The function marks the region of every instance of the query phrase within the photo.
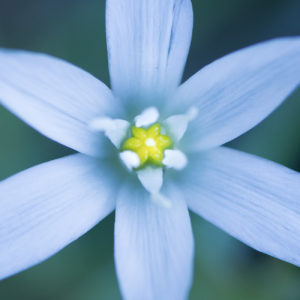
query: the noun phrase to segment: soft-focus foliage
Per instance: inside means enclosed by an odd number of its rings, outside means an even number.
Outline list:
[[[45,52],[68,60],[92,73],[108,84],[108,72],[105,40],[104,7],[104,0],[73,1],[69,0],[28,0],[0,0],[0,45]],[[192,218],[196,242],[196,252],[194,284],[190,299],[300,299],[300,274],[296,267],[254,251],[199,218]],[[120,299],[113,262],[113,215],[90,232],[55,256],[42,264],[17,275],[0,283],[0,299],[37,299],[86,300],[101,299],[99,295],[106,295],[105,299]],[[300,5],[299,1],[270,0],[264,1],[254,0],[193,0],[195,25],[192,46],[184,78],[189,77],[203,66],[221,56],[247,45],[274,37],[292,35],[300,35],[299,21]],[[276,161],[300,172],[300,140],[299,131],[300,90],[291,97],[269,118],[253,130],[230,144],[231,146]],[[33,165],[70,153],[70,151],[40,135],[2,108],[0,108],[0,180],[8,176]]]

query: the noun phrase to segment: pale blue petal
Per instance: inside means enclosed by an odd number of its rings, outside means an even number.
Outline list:
[[[180,87],[174,105],[186,107],[194,106],[198,108],[198,117],[189,126],[186,143],[194,150],[206,149],[223,144],[237,137],[253,127],[265,118],[291,93],[300,85],[300,38],[282,38],[265,42],[243,49],[219,59],[198,72]]]
[[[187,169],[182,182],[189,208],[198,214],[243,242],[257,250],[294,264],[300,266],[300,174],[276,163],[238,151],[225,148],[220,148],[205,155],[195,154],[191,166]]]
[[[117,200],[116,210],[115,233],[115,255],[117,271],[123,297],[127,300],[170,300],[179,300],[186,299],[191,282],[193,255],[193,240],[190,220],[186,204],[179,191],[173,187],[162,191],[171,201],[171,207],[167,208],[158,205],[150,199],[150,195],[140,186],[127,184],[122,187]]]
[[[0,103],[27,123],[48,137],[62,144],[89,155],[101,156],[105,150],[104,144],[109,143],[106,139],[103,134],[99,134],[92,131],[88,128],[88,123],[96,117],[118,112],[118,106],[110,91],[105,85],[88,73],[68,63],[61,60],[44,54],[40,54],[23,51],[0,49]]]
[[[177,86],[180,82],[189,48],[191,39],[193,20],[193,14],[190,0],[138,0],[126,0],[122,1],[116,0],[108,0],[106,11],[106,25],[110,72],[112,86],[114,91],[119,97],[126,98],[143,96],[143,98],[147,97],[147,92],[153,93],[158,92],[162,89],[171,89]]]
[[[0,279],[4,278],[38,263],[46,259],[82,235],[101,220],[115,208],[114,191],[116,187],[107,163],[90,158],[80,154],[70,156],[45,163],[27,170],[0,182]]]

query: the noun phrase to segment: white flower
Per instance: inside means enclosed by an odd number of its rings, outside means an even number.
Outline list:
[[[253,248],[300,266],[300,174],[275,163],[227,148],[219,146],[239,136],[256,125],[275,109],[300,84],[300,37],[277,39],[255,45],[226,56],[205,67],[186,82],[179,86],[191,39],[192,25],[192,9],[190,0],[107,0],[107,36],[112,90],[87,73],[65,62],[45,55],[23,51],[0,50],[0,99],[3,106],[48,137],[82,153],[73,155],[42,164],[0,182],[0,278],[4,278],[40,262],[52,255],[83,234],[115,209],[115,258],[122,295],[126,299],[186,299],[191,282],[193,258],[193,240],[188,208],[210,221]],[[131,131],[135,132],[137,139],[131,140]],[[154,129],[145,130],[155,122]]]

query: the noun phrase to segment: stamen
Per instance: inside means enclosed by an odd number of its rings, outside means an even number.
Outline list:
[[[170,208],[171,207],[171,203],[168,198],[167,198],[160,193],[161,188],[163,183],[163,172],[162,168],[148,166],[148,167],[145,168],[138,171],[137,170],[137,174],[138,178],[145,189],[150,193],[152,201],[153,201],[159,205],[166,208]]]
[[[135,152],[129,151],[124,151],[119,154],[121,160],[130,172],[133,168],[135,168],[139,167],[140,163],[140,161],[139,157]]]
[[[165,120],[164,123],[173,140],[177,142],[182,138],[186,131],[188,127],[189,122],[190,122],[195,119],[198,113],[198,112],[197,108],[193,107],[192,107],[184,114],[173,115]]]
[[[98,117],[100,118],[96,118],[90,122],[89,126],[92,130],[97,131],[104,132],[104,133],[117,148],[119,148],[121,143],[124,139],[128,130],[130,125],[128,121],[120,119],[113,119],[106,117]]]
[[[158,167],[155,167],[149,166],[137,171],[137,175],[140,181],[146,190],[152,194],[156,194],[159,193],[163,183],[163,173],[162,168]]]
[[[187,164],[187,159],[184,153],[178,150],[171,150],[167,149],[164,153],[164,158],[162,162],[166,167],[173,168],[178,170],[182,170]]]
[[[168,148],[171,147],[172,143],[171,139],[168,136],[160,134],[161,130],[160,124],[156,123],[149,128],[148,129],[140,128],[133,126],[132,129],[132,137],[126,140],[122,146],[122,150],[127,150],[135,152],[138,156],[140,160],[140,165],[139,167],[148,162],[157,165],[162,165],[163,155],[163,151]]]
[[[159,193],[157,194],[151,194],[151,198],[153,202],[154,202],[160,206],[166,208],[170,208],[172,207],[172,203],[171,202],[168,198],[163,195]]]
[[[159,116],[159,114],[158,110],[154,107],[150,107],[146,109],[141,113],[141,114],[135,117],[135,126],[138,127],[148,126],[154,123],[158,120]]]

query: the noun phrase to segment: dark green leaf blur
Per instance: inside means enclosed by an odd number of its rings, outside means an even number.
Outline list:
[[[0,47],[19,48],[48,53],[71,62],[90,72],[109,85],[109,81],[105,35],[105,0],[0,0]],[[256,252],[200,218],[192,215],[193,226],[196,244],[194,281],[190,296],[192,300],[202,299],[243,300],[261,299],[265,300],[300,300],[300,270],[289,264],[260,253]],[[10,278],[0,282],[0,300],[72,300],[121,299],[116,277],[113,258],[113,231],[114,215],[111,215],[88,233],[56,255],[41,264]],[[185,73],[185,79],[213,60],[239,48],[274,37],[296,35],[300,35],[300,0],[194,0],[194,29],[192,45]],[[267,119],[254,129],[231,143],[230,146],[273,160],[300,172],[300,90],[298,89],[284,104]],[[0,180],[31,166],[72,153],[72,151],[44,137],[0,107]]]

